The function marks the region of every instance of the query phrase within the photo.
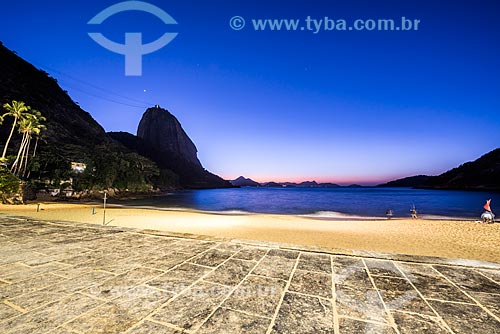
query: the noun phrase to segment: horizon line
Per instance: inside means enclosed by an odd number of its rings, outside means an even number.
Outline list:
[[[293,183],[298,184],[306,182],[315,182],[319,184],[331,183],[341,186],[359,185],[362,186],[374,186],[383,184],[404,178],[416,176],[421,176],[419,175],[415,175],[399,177],[385,179],[371,180],[357,180],[353,179],[337,181],[333,180],[318,178],[313,178],[309,179],[305,178],[300,178],[300,179],[292,177],[285,179],[282,177],[271,178],[267,178],[256,177],[256,178],[240,175],[236,177],[225,177],[223,178],[229,181],[235,180],[240,177],[247,178],[260,184],[264,184],[272,182],[281,183]]]

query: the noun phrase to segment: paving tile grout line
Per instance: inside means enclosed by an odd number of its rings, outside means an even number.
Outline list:
[[[477,306],[477,304],[472,301],[470,303],[458,301],[454,301],[441,299],[437,298],[426,298],[426,300],[431,301],[436,301],[444,303],[456,304],[461,305],[473,305]]]
[[[168,328],[173,329],[182,333],[192,333],[192,332],[181,327],[174,325],[173,324],[160,321],[159,320],[149,319],[144,318],[144,319],[135,324],[124,333],[128,333],[133,330],[140,324],[145,322],[146,321],[152,322],[163,326]]]
[[[76,330],[65,327],[62,325],[61,325],[57,327],[48,333],[49,334],[53,333],[51,332],[56,332],[57,330],[62,328],[63,329],[70,333],[79,334],[87,334]]]
[[[29,312],[29,311],[17,305],[12,303],[8,300],[4,300],[3,303],[4,304],[12,308],[17,311],[21,312],[21,315],[26,313]],[[7,320],[6,318],[5,320]]]
[[[272,318],[267,316],[259,315],[249,312],[241,310],[234,309],[230,307],[223,306],[223,308],[236,312],[246,315],[253,316],[251,317],[256,317],[268,320],[272,320]]]
[[[381,322],[374,320],[360,318],[352,316],[345,316],[343,315],[338,317],[341,319],[349,319],[358,321],[371,324],[383,326],[388,327],[388,324],[385,322]],[[354,333],[346,333],[349,334],[356,334]],[[343,334],[345,333],[340,333]]]
[[[60,276],[51,272],[47,272],[49,273],[42,273],[38,274],[31,278],[27,278],[27,279],[19,282],[11,283],[6,283],[11,286],[12,286],[26,281],[35,279],[39,277],[40,276],[53,276],[57,277],[62,278],[65,280],[68,280],[68,278]],[[32,293],[38,292],[42,290],[58,284],[62,282],[57,282],[59,283],[53,283],[46,285],[42,285],[42,287],[35,289],[35,290],[17,295],[16,298],[28,295]],[[9,301],[9,305],[10,306],[14,308],[17,307],[21,308],[21,307],[11,302],[10,301],[13,298],[7,298],[3,301],[5,302]],[[37,309],[51,303],[52,302],[48,302],[35,308],[31,310],[26,310],[26,312],[29,312]],[[5,320],[3,318],[0,322],[0,323]],[[58,301],[60,299],[58,299],[54,301]],[[13,306],[11,305],[15,305],[15,307]]]
[[[0,268],[4,266],[6,266],[10,264],[16,264],[26,266],[27,268],[31,268],[31,266],[27,265],[22,262],[18,261],[14,262],[13,262],[0,265]],[[14,273],[19,272],[17,271],[13,271],[15,272],[11,272]]]
[[[235,287],[231,289],[231,291],[208,316],[204,319],[202,323],[195,331],[202,327],[205,323],[224,303],[243,283],[245,279],[249,277],[251,272],[261,263],[267,254],[268,254],[269,250],[268,250],[265,255],[261,257],[261,258],[252,268],[245,276]],[[239,251],[231,255],[230,259],[235,255],[239,252]]]
[[[87,293],[83,291],[82,291],[77,292],[77,293],[95,300],[99,302],[107,303],[110,302],[114,301],[117,298],[110,299],[110,300],[98,297]]]
[[[500,279],[499,282],[496,281],[486,275],[482,272],[476,268],[473,268],[474,271],[491,281],[495,283],[496,284],[500,285]],[[500,293],[500,292],[498,293],[499,295]]]
[[[183,265],[186,264],[194,265],[199,266],[199,265],[189,262],[190,261],[195,258],[203,255],[211,250],[215,249],[214,246],[205,250],[190,257],[165,271],[163,274],[156,277],[148,280],[142,283],[148,286],[147,283],[154,280],[155,279],[160,276],[167,274],[171,271],[173,271]],[[168,300],[167,302],[161,305],[156,309],[161,309],[164,305],[169,304],[172,299],[175,299],[184,292],[186,291],[193,285],[202,279],[202,278],[209,273],[207,273],[195,281],[176,295]],[[206,267],[207,269],[209,268],[213,270],[214,270],[219,267],[218,266],[214,268],[212,267]],[[155,312],[152,312],[144,317],[143,316],[143,320],[147,318],[150,314]],[[153,269],[157,268],[151,267],[149,268]],[[202,266],[200,267],[204,267],[206,266]],[[164,290],[167,291],[169,290]]]
[[[326,298],[321,296],[308,294],[302,292],[294,291],[287,291],[289,294],[302,296],[306,297],[310,297],[325,301],[329,301],[332,302],[332,298]]]
[[[29,311],[24,312],[33,312],[47,305],[52,303],[57,302],[63,299],[76,294],[80,294],[91,298],[97,301],[102,302],[95,307],[63,323],[65,325],[77,319],[87,313],[105,304],[110,302],[120,297],[109,300],[100,298],[83,292],[82,291],[90,287],[86,287],[79,290],[64,296],[54,301],[39,306]],[[108,279],[112,279],[116,277],[127,273],[138,268],[145,268],[139,265],[136,267],[128,270],[119,274],[109,273],[115,275]],[[208,251],[214,247],[212,247],[198,254],[194,255],[186,260],[187,261],[204,253]],[[162,273],[156,276],[151,279],[146,281],[146,283],[166,273],[167,272],[161,269]],[[45,286],[40,289],[33,291],[34,292],[42,290],[58,283],[46,286]],[[104,282],[105,281],[91,285],[90,288]],[[156,268],[148,268],[150,269],[159,270]],[[62,277],[68,280],[71,278]],[[16,316],[9,319],[12,319],[21,315]],[[22,296],[29,293],[19,295]],[[53,274],[52,272],[47,274]],[[132,288],[126,291],[130,291]],[[74,266],[69,265],[73,268]],[[60,277],[59,275],[56,276]]]
[[[284,288],[284,289],[274,313],[267,331],[266,330],[266,334],[270,334],[275,324],[275,322],[280,310],[285,296],[288,291],[292,280],[299,262],[302,252],[301,254],[300,252],[295,261],[294,266],[291,273],[290,272],[289,278]]]
[[[335,278],[334,272],[333,257],[329,255],[328,256],[330,260],[331,281],[332,297],[332,309],[333,313],[332,314],[333,318],[334,334],[340,334],[340,321],[337,308],[337,298],[335,282],[334,276]]]
[[[76,295],[80,294],[81,295],[86,296],[99,302],[96,306],[83,313],[76,316],[69,320],[63,323],[58,327],[63,327],[68,328],[72,331],[74,331],[71,327],[67,327],[68,324],[86,314],[106,304],[108,301],[83,293],[79,292],[77,292],[68,296]]]
[[[436,316],[439,321],[443,324],[450,333],[455,334],[453,331],[440,315],[428,301],[423,295],[420,291],[413,283],[411,280],[402,269],[398,266],[398,262],[395,261],[393,262],[396,267],[403,276],[415,290],[424,302],[432,311]]]
[[[1,284],[2,283],[6,283],[4,284],[10,285],[14,283],[11,282],[6,280],[0,279]]]
[[[228,258],[215,267],[210,267],[211,271],[207,272],[207,273],[196,280],[191,284],[187,287],[148,314],[141,319],[141,321],[147,320],[150,321],[154,321],[153,316],[166,306],[170,304],[185,292],[190,290],[189,289],[193,286],[202,281],[207,276],[212,273],[224,264],[229,260],[233,258],[240,250],[236,251]],[[216,243],[216,244],[206,250],[187,259],[181,263],[173,267],[167,271],[167,273],[172,270],[179,267],[184,264],[188,264],[197,265],[189,261],[217,248],[220,245]],[[144,283],[146,283],[152,280],[149,280]],[[184,328],[183,331],[187,331]],[[136,326],[135,324],[132,328]],[[172,325],[176,327],[178,326]]]
[[[432,267],[433,270],[439,273],[439,275],[443,277],[458,289],[473,301],[482,309],[499,322],[500,322],[500,318],[493,314],[489,309],[485,307],[480,303],[471,295],[464,289],[462,289],[459,285],[455,283],[451,280],[445,275],[438,270],[436,268]]]
[[[403,262],[409,263],[439,265],[451,265],[461,267],[495,270],[500,269],[500,262],[495,262],[479,260],[474,260],[455,258],[449,258],[429,256],[392,253],[386,253],[371,251],[364,251],[345,249],[332,248],[323,246],[311,246],[298,244],[290,245],[277,242],[255,241],[249,241],[242,239],[230,239],[229,241],[256,247],[261,247],[276,248],[284,250],[306,252],[310,253],[359,258],[374,259]]]
[[[69,295],[69,296],[77,294],[80,294],[91,298],[101,303],[90,309],[63,323],[61,326],[65,326],[65,327],[70,323],[75,320],[106,304],[111,302],[116,299],[120,297],[118,296],[115,298],[109,300],[100,298],[83,292],[82,290],[86,290],[90,287],[87,287]],[[110,279],[105,280],[94,285],[92,285],[92,287],[105,282],[108,280],[115,278],[120,275],[122,275],[141,267],[142,266],[138,266],[136,267],[131,269],[127,271],[114,276],[109,278]],[[133,287],[129,289],[124,292],[128,292],[136,287]],[[165,273],[162,273],[156,276],[155,277],[155,278],[164,274]],[[59,299],[61,300],[68,297],[67,295],[66,297]],[[140,285],[139,283],[138,286]]]
[[[5,320],[11,320],[20,317],[25,314],[32,313],[30,312],[35,312],[40,309],[50,304],[54,304],[60,301],[65,298],[68,298],[75,295],[83,295],[89,297],[90,297],[95,300],[100,302],[104,300],[79,292],[75,292],[64,296],[63,298],[56,300],[33,309],[24,313],[11,318]],[[52,330],[49,333],[57,328],[65,326],[68,323],[78,318],[81,315],[78,315],[78,316],[63,323]],[[104,304],[106,303],[104,302],[92,308],[89,311],[93,310],[99,307]],[[69,330],[74,332],[74,330],[73,329]],[[87,313],[88,312],[84,312],[83,314]]]
[[[372,285],[376,292],[379,299],[382,303],[384,310],[388,317],[389,322],[389,326],[393,328],[397,334],[401,334],[400,333],[397,327],[394,319],[391,312],[389,310],[381,294],[372,277],[369,269],[364,258],[363,257],[362,261],[364,265],[364,269],[366,272]]]

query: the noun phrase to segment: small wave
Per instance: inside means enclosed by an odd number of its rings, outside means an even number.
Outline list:
[[[170,211],[198,211],[193,209],[181,207],[163,207],[159,206],[143,205],[120,204],[111,203],[113,204],[108,204],[108,207],[122,208],[131,209],[142,209],[151,210]]]
[[[465,220],[469,221],[474,219],[475,218],[467,217],[448,216],[440,215],[422,214],[421,216],[420,214],[420,218],[430,220],[458,220],[460,221]],[[475,220],[479,220],[481,218],[479,217]]]
[[[210,214],[223,215],[250,215],[257,214],[251,212],[240,210],[230,210],[214,211],[196,210],[195,211],[197,212]]]
[[[318,211],[311,214],[300,215],[300,216],[305,217],[314,218],[335,219],[346,219],[353,220],[357,219],[362,220],[372,220],[385,219],[381,217],[369,216],[365,216],[348,214],[340,212],[332,211]]]
[[[256,214],[251,212],[240,210],[224,210],[220,211],[208,210],[203,210],[185,207],[163,207],[159,206],[137,205],[115,204],[109,204],[109,207],[115,207],[133,209],[157,210],[161,211],[184,212],[202,213],[206,214],[223,215],[249,215]]]
[[[284,212],[254,212],[236,209],[230,210],[206,210],[184,207],[168,207],[145,205],[115,204],[109,204],[109,207],[116,207],[134,209],[140,209],[164,211],[179,212],[188,212],[204,214],[235,216],[240,215],[279,215],[294,216],[330,220],[383,220],[388,219],[384,216],[375,216],[350,214],[336,211],[317,211],[313,213],[303,214]],[[480,220],[480,217],[465,217],[442,215],[424,214],[420,214],[419,218],[427,220],[448,220],[461,221]],[[393,219],[410,219],[410,216],[394,216]]]

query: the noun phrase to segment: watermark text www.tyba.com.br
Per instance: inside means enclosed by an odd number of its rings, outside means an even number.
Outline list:
[[[302,31],[317,34],[321,32],[338,31],[418,31],[421,23],[421,19],[411,19],[403,16],[397,19],[389,19],[385,18],[373,19],[357,19],[351,20],[331,18],[327,16],[320,18],[315,18],[308,16],[304,19],[286,19],[254,18],[250,19],[248,25],[246,20],[241,16],[233,16],[228,23],[233,30],[242,30],[245,28],[256,31],[286,31],[297,32]]]

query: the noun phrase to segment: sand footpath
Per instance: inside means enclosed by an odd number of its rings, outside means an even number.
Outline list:
[[[224,237],[289,243],[347,249],[365,250],[392,253],[492,261],[500,263],[500,224],[482,224],[472,221],[395,219],[391,220],[323,220],[299,216],[252,214],[216,214],[187,211],[170,211],[111,207],[106,209],[106,224],[111,225],[184,233],[188,233]],[[32,217],[43,220],[59,220],[103,224],[103,205],[77,204],[42,203],[38,213],[36,204],[17,206],[0,205],[0,213]]]

